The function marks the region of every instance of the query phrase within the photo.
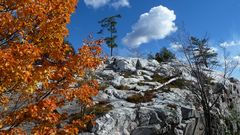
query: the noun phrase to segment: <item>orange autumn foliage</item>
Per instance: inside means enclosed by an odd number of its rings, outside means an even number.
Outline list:
[[[94,115],[84,113],[84,109],[92,105],[92,97],[98,93],[98,83],[94,79],[90,73],[96,69],[102,63],[100,40],[96,40],[85,41],[83,45],[76,54],[72,53],[72,49],[68,44],[64,44],[64,39],[68,34],[68,30],[66,26],[70,21],[70,16],[74,10],[78,0],[0,0],[0,91],[0,134],[35,134],[39,135],[48,134],[75,134],[86,129],[88,125],[93,123]],[[71,114],[67,111],[63,109],[67,104],[75,102],[82,114],[78,119],[69,119]]]

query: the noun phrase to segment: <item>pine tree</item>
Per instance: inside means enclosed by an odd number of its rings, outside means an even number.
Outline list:
[[[164,47],[160,50],[161,51],[155,54],[155,59],[159,62],[167,62],[173,59],[176,59],[175,55],[165,47]]]
[[[119,14],[117,15],[116,15],[104,18],[104,19],[98,22],[101,26],[101,28],[99,32],[97,33],[99,34],[103,34],[103,31],[106,30],[110,33],[110,36],[105,38],[106,39],[104,39],[107,45],[110,49],[110,54],[112,57],[113,53],[113,48],[116,48],[117,46],[116,42],[117,34],[116,36],[117,31],[116,27],[117,23],[116,19],[119,18],[121,18],[121,15]]]
[[[213,88],[211,84],[212,72],[205,72],[207,66],[208,70],[208,71],[212,71],[216,65],[217,63],[217,58],[216,60],[217,53],[216,53],[210,48],[208,43],[208,39],[205,38],[201,39],[187,35],[186,33],[179,33],[182,35],[178,35],[177,40],[174,42],[177,42],[182,45],[182,50],[189,66],[189,71],[195,79],[192,84],[190,84],[186,85],[188,89],[192,91],[195,96],[196,100],[201,106],[203,110],[204,117],[203,118],[205,122],[204,129],[205,135],[213,135],[213,121],[214,116],[212,112],[214,112],[214,108],[216,104],[221,96],[221,93],[216,93],[212,94],[211,91],[223,91],[225,87],[224,85],[214,87]]]
[[[218,63],[216,59],[217,55],[217,53],[212,50],[209,46],[208,43],[208,39],[204,38],[203,39],[199,39],[195,37],[192,37],[190,38],[191,44],[190,48],[187,49],[191,49],[193,50],[193,54],[192,59],[196,60],[196,63],[195,64],[207,67],[208,69],[209,65],[216,65]]]

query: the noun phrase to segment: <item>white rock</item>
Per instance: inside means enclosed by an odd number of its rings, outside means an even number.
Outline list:
[[[154,73],[150,71],[142,70],[138,70],[136,71],[137,75],[146,75],[150,76],[154,75]]]

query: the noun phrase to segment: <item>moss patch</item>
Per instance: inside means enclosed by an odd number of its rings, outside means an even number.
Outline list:
[[[145,81],[141,81],[136,84],[139,86],[143,86],[148,85],[143,82]]]
[[[168,86],[164,86],[166,87],[162,87],[162,88],[158,90],[161,92],[169,93],[171,90],[172,89]]]
[[[167,104],[167,108],[168,107],[175,110],[177,109],[177,105],[175,104]]]
[[[93,106],[88,108],[87,111],[87,112],[91,114],[95,114],[97,117],[100,116],[101,116],[107,113],[111,110],[112,110],[113,106],[110,104],[108,103],[110,102],[102,101],[97,104]]]
[[[104,90],[109,87],[109,84],[107,83],[101,83],[99,86],[100,91],[101,90]]]
[[[127,72],[122,72],[121,74],[124,78],[128,78],[131,77],[134,73],[129,71]]]
[[[161,76],[157,74],[152,75],[154,76],[150,76],[152,77],[152,81],[156,82],[163,83],[167,82],[169,79],[169,78]]]
[[[98,117],[103,115],[110,111],[113,108],[111,104],[108,103],[110,102],[101,101],[103,102],[100,102],[96,104],[93,106],[89,107],[84,110],[84,114],[94,114]],[[81,119],[83,115],[83,113],[81,112],[73,114],[70,117],[70,121],[78,119]]]
[[[126,100],[126,101],[134,103],[142,103],[151,102],[153,98],[157,97],[156,96],[155,91],[151,90],[152,91],[147,91],[143,94],[145,95],[137,94],[133,95],[128,97]]]
[[[126,85],[122,85],[118,86],[115,86],[113,87],[119,90],[130,90],[130,87]]]
[[[85,108],[83,112],[75,113],[76,114],[71,114],[69,117],[69,121],[77,120],[78,119],[82,119],[84,115],[89,114],[95,114],[97,118],[98,117],[99,117],[105,114],[111,110],[112,110],[113,106],[110,104],[108,103],[110,102],[101,101],[103,102],[100,102],[97,104],[91,107]],[[89,121],[87,124],[87,128],[83,131],[87,132],[91,132],[92,126],[93,128],[92,122],[94,121]]]
[[[168,87],[173,88],[178,88],[182,89],[185,88],[186,84],[187,86],[187,81],[183,79],[178,79],[174,81],[167,85]]]
[[[174,81],[167,85],[168,87],[173,88],[178,88],[182,89],[185,88],[186,85],[189,85],[187,84],[191,82],[189,82],[184,79],[178,79]],[[164,83],[165,83],[174,77],[167,77],[161,76],[157,74],[155,74],[152,76],[153,80],[151,81],[155,81],[163,84]]]

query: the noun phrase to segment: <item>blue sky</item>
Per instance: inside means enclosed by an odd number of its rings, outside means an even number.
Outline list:
[[[87,37],[92,32],[95,38],[99,38],[102,36],[95,34],[100,28],[98,21],[106,17],[118,14],[122,14],[122,18],[118,20],[118,35],[117,42],[119,47],[113,51],[115,55],[128,56],[134,55],[137,51],[138,54],[145,55],[159,51],[160,48],[164,46],[173,50],[174,52],[174,49],[169,38],[177,32],[183,23],[186,30],[192,35],[199,37],[208,36],[210,44],[221,54],[221,50],[218,46],[220,45],[225,46],[233,58],[240,61],[240,57],[237,56],[240,54],[240,0],[80,0],[75,13],[71,16],[71,22],[68,26],[69,30],[69,41],[73,44],[75,48],[79,48],[82,44],[82,40]],[[107,54],[110,50],[104,45],[104,50]]]

